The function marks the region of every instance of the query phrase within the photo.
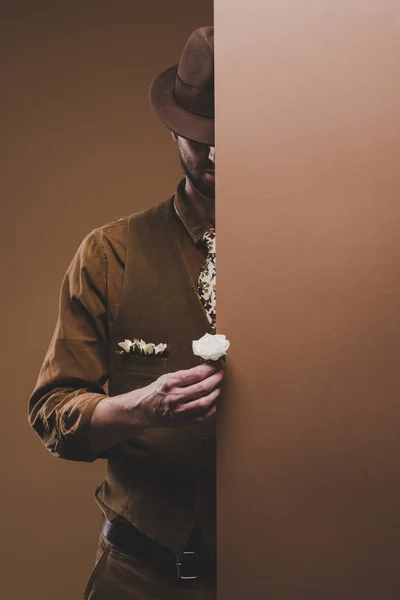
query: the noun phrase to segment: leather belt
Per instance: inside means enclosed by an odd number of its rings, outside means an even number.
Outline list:
[[[207,579],[216,581],[216,559],[210,559],[204,556],[204,547],[198,529],[194,532],[184,550],[180,555],[176,555],[168,549],[141,532],[125,519],[118,520],[111,522],[103,514],[101,526],[101,532],[111,543],[124,552],[149,563],[166,576],[183,580]]]

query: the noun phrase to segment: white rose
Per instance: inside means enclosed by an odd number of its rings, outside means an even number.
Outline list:
[[[129,353],[132,346],[134,346],[134,344],[131,340],[127,339],[126,338],[124,342],[119,342],[118,344],[125,352]]]
[[[216,334],[212,335],[207,332],[203,337],[198,340],[193,340],[192,345],[193,353],[197,356],[199,356],[205,360],[211,360],[215,361],[226,355],[226,352],[230,345],[230,343],[223,334]]]

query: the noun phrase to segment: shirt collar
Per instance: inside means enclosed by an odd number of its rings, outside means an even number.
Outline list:
[[[204,234],[207,230],[207,223],[203,220],[201,218],[184,191],[186,180],[185,178],[179,182],[174,198],[174,208],[193,241],[196,245],[200,242]]]

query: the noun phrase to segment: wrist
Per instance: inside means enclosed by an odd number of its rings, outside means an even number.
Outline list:
[[[98,403],[92,415],[90,426],[90,446],[93,451],[103,450],[116,444],[121,443],[133,437],[136,431],[141,428],[140,420],[138,417],[138,403],[136,391],[132,391],[118,396],[106,397]]]
[[[121,417],[126,423],[130,433],[129,437],[131,437],[134,433],[150,426],[150,420],[148,416],[148,411],[146,408],[147,404],[146,399],[148,395],[148,386],[134,390],[121,395],[121,403],[120,407],[121,413]]]

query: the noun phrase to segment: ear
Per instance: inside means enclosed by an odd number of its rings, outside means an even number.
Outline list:
[[[171,134],[175,142],[179,141],[178,140],[178,136],[175,132],[171,131]]]

